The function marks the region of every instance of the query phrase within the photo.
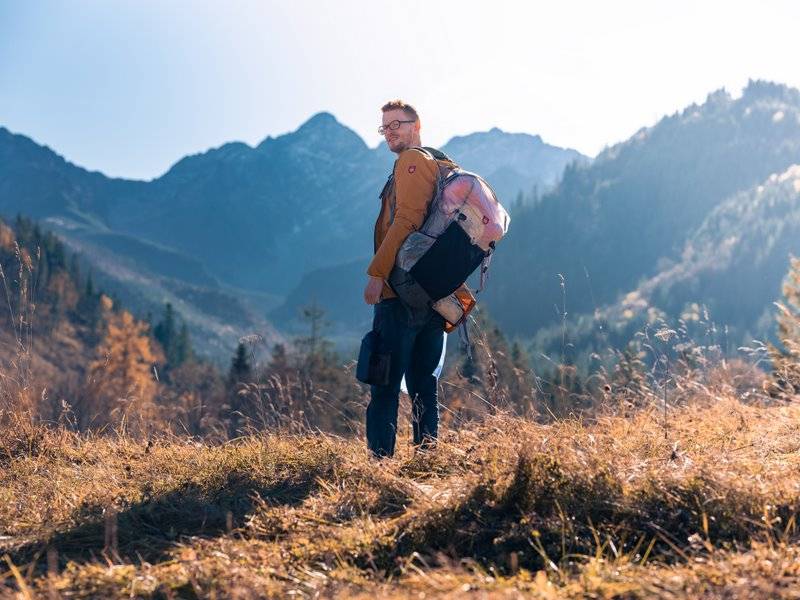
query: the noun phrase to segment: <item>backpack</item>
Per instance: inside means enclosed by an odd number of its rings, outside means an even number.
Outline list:
[[[388,283],[401,300],[410,307],[416,309],[431,307],[442,315],[454,328],[465,319],[475,302],[471,295],[460,288],[474,271],[481,265],[479,292],[483,288],[491,257],[497,243],[507,232],[510,218],[488,183],[476,174],[452,165],[447,156],[437,150],[429,148],[415,148],[438,162],[439,170],[435,192],[429,206],[427,216],[419,230],[411,233],[400,247]]]

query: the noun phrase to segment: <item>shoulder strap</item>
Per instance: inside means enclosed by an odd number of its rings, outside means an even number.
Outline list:
[[[455,164],[446,154],[435,148],[429,147],[424,147],[420,146],[411,148],[419,151],[429,158],[437,162],[437,166],[440,161],[446,161]],[[394,183],[394,170],[393,170],[382,190],[380,195],[381,200]],[[441,164],[440,171],[437,177],[437,182],[433,200],[441,193],[442,183]],[[396,208],[394,204],[390,202],[390,224],[394,221],[395,212]],[[427,210],[430,212],[430,202]]]
[[[438,161],[446,161],[455,164],[455,162],[447,155],[443,152],[435,148],[431,147],[414,147],[414,149],[417,149],[431,158]]]
[[[394,177],[394,172],[392,171],[388,177],[379,195],[379,199],[383,199],[384,195],[388,192],[390,188],[393,183]]]
[[[380,192],[379,196],[378,196],[382,203],[384,198],[389,192],[394,183],[394,171],[392,170]],[[390,223],[392,223],[394,219],[395,206],[390,202]]]

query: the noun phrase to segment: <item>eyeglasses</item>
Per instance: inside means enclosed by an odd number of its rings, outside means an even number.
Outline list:
[[[394,120],[387,124],[388,125],[383,125],[378,128],[378,134],[383,135],[389,130],[397,130],[402,123],[414,123],[416,120]]]

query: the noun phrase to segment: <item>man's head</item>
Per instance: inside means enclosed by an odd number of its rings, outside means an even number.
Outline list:
[[[382,125],[379,130],[384,137],[391,151],[398,154],[411,147],[421,146],[420,135],[420,122],[418,114],[414,107],[400,100],[395,100],[386,103],[382,108]]]

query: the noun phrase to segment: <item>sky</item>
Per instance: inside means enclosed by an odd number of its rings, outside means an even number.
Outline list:
[[[800,87],[800,4],[797,0],[725,1],[503,1],[426,2],[414,0],[262,1],[94,0],[0,0],[0,125],[44,143],[75,164],[113,176],[146,179],[160,176],[181,157],[237,140],[255,145],[265,138],[292,131],[317,112],[329,111],[373,147],[379,143],[380,106],[388,99],[401,98],[416,106],[421,115],[423,144],[440,146],[453,136],[499,127],[505,131],[538,134],[549,144],[574,148],[592,157],[602,150],[723,87],[737,96],[750,79],[765,79]]]

